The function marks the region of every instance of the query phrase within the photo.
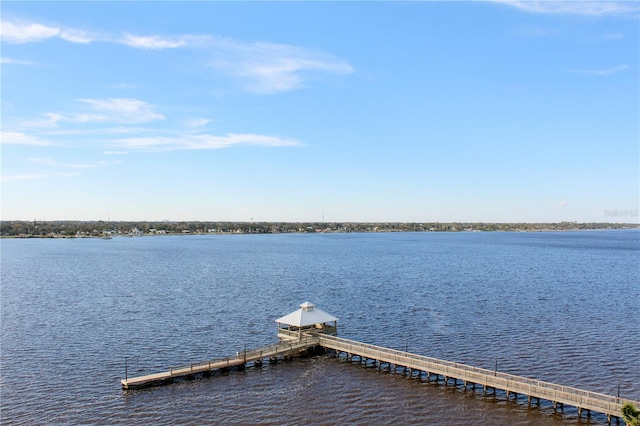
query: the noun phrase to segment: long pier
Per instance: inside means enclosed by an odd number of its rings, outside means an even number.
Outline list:
[[[554,409],[558,406],[570,405],[576,407],[580,417],[583,410],[587,410],[588,414],[592,411],[605,414],[610,422],[613,417],[621,418],[621,407],[626,402],[632,402],[636,407],[640,406],[639,402],[529,378],[466,365],[373,345],[328,335],[320,335],[318,339],[321,346],[346,355],[349,360],[358,357],[362,364],[372,360],[379,369],[386,363],[390,371],[396,371],[399,367],[413,377],[415,371],[420,378],[423,374],[429,379],[442,377],[445,383],[452,381],[456,384],[460,381],[465,386],[483,386],[485,394],[489,390],[495,393],[496,388],[505,391],[508,400],[512,394],[515,400],[519,395],[526,396],[530,405],[532,398],[538,402],[542,399],[552,402]]]
[[[235,356],[210,360],[168,370],[163,372],[121,380],[122,389],[127,390],[170,383],[179,378],[191,378],[196,375],[209,376],[214,371],[235,368],[242,369],[251,364],[258,366],[262,365],[263,361],[276,362],[281,359],[315,353],[316,348],[333,350],[340,357],[343,353],[350,361],[357,357],[361,364],[369,365],[371,361],[380,369],[386,368],[395,373],[399,368],[411,377],[441,380],[446,384],[452,381],[456,386],[460,381],[465,386],[482,386],[485,392],[495,393],[497,389],[504,391],[507,399],[526,396],[529,405],[534,398],[538,404],[542,399],[552,402],[554,409],[568,405],[576,407],[580,417],[585,409],[590,416],[591,411],[605,414],[610,422],[613,417],[620,418],[622,405],[628,401],[640,408],[640,402],[510,374],[420,355],[315,332],[295,333],[280,330],[278,335],[282,341],[277,344],[241,352]]]

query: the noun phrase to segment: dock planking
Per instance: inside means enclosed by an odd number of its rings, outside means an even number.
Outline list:
[[[121,383],[123,390],[129,390],[171,383],[176,379],[187,378],[200,374],[207,375],[215,371],[219,370],[235,368],[244,368],[247,364],[254,363],[260,363],[266,359],[275,360],[293,356],[316,346],[318,346],[318,338],[314,336],[309,336],[297,341],[286,341],[260,348],[242,351],[235,356],[215,359],[190,364],[186,366],[171,368],[167,371],[135,377],[122,379]]]
[[[357,358],[360,364],[368,365],[371,360],[381,370],[385,364],[391,373],[400,369],[411,377],[441,380],[446,384],[462,382],[465,389],[469,386],[482,386],[485,396],[488,390],[494,394],[498,389],[504,391],[507,399],[517,400],[519,395],[526,396],[530,406],[532,398],[539,403],[542,399],[552,402],[554,409],[568,405],[576,407],[580,417],[585,409],[589,417],[592,411],[605,414],[610,422],[612,418],[620,418],[623,404],[629,402],[640,408],[640,402],[571,387],[477,367],[383,347],[348,339],[337,337],[337,318],[318,309],[312,303],[306,302],[301,305],[301,309],[277,320],[279,343],[260,348],[242,351],[233,356],[200,362],[158,373],[122,379],[121,383],[123,390],[128,390],[171,383],[176,379],[193,377],[197,375],[207,376],[216,371],[234,368],[243,369],[249,365],[260,366],[264,360],[275,361],[327,351],[332,351],[339,357],[344,355],[351,361]]]
[[[360,362],[365,364],[372,360],[380,369],[385,363],[391,372],[399,368],[413,377],[415,372],[418,378],[425,377],[430,380],[433,375],[437,380],[441,377],[445,384],[453,381],[456,386],[459,381],[466,387],[470,385],[483,387],[485,392],[489,389],[495,393],[496,389],[504,391],[508,400],[512,395],[517,401],[518,395],[525,396],[530,404],[532,398],[539,401],[543,399],[552,402],[554,407],[568,405],[577,407],[579,416],[586,410],[589,415],[591,411],[605,414],[610,422],[613,417],[620,418],[622,405],[628,402],[640,407],[640,402],[543,381],[491,370],[479,368],[463,364],[382,347],[333,336],[319,335],[319,346],[336,351],[338,355],[345,354],[349,360],[356,356]]]

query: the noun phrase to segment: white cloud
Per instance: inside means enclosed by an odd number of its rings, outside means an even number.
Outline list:
[[[619,31],[615,32],[605,32],[602,37],[605,40],[619,40],[624,38],[625,34]]]
[[[49,158],[28,158],[27,161],[32,163],[36,163],[42,165],[48,165],[52,166],[56,164],[54,160]]]
[[[87,163],[61,163],[53,159],[49,158],[28,158],[27,161],[31,163],[47,166],[63,168],[80,169],[88,169],[111,165],[117,164],[121,164],[121,161],[99,161]]]
[[[184,125],[189,128],[196,128],[206,126],[211,120],[203,118],[192,118],[184,121]]]
[[[637,16],[640,9],[637,2],[621,1],[544,1],[522,0],[486,0],[488,1],[502,4],[513,7],[528,13],[566,15],[598,16],[613,15],[620,15]]]
[[[48,177],[47,175],[37,174],[19,174],[15,175],[4,175],[0,177],[0,181],[4,183],[19,181],[24,180],[33,180],[40,179]]]
[[[189,134],[176,137],[171,137],[161,136],[155,137],[125,138],[112,141],[113,143],[131,148],[145,148],[169,150],[187,149],[192,150],[221,149],[237,145],[244,145],[268,147],[301,146],[301,143],[295,140],[255,134],[229,134],[222,136],[204,134],[198,135]]]
[[[569,70],[568,72],[588,75],[595,76],[599,76],[608,75],[624,71],[629,68],[626,64],[611,68],[603,69],[579,69]]]
[[[154,35],[134,35],[126,32],[123,36],[97,35],[81,29],[67,28],[56,26],[48,26],[36,23],[19,23],[8,21],[2,21],[2,40],[11,43],[25,43],[41,41],[53,37],[58,37],[73,43],[88,43],[98,40],[106,42],[123,44],[138,49],[157,50],[187,47],[202,49],[211,57],[216,58],[208,65],[243,81],[245,89],[251,92],[266,94],[279,93],[293,90],[303,87],[305,82],[321,73],[342,74],[350,74],[355,70],[348,62],[321,51],[290,45],[262,42],[248,43],[226,38],[207,35],[184,34],[176,36]]]
[[[56,136],[86,135],[125,134],[133,134],[156,131],[156,129],[148,129],[132,126],[134,124],[147,123],[165,119],[164,115],[155,111],[155,106],[140,100],[131,98],[109,98],[105,99],[76,99],[82,106],[79,111],[49,112],[42,114],[40,118],[14,120],[11,124],[11,131],[4,134],[2,143],[41,145],[50,145],[50,142],[30,136],[19,132],[31,132],[37,130],[39,135]],[[90,128],[89,124],[102,124]]]
[[[35,23],[16,23],[2,20],[0,23],[0,40],[10,43],[27,43],[41,41],[59,35],[61,31],[59,28],[47,26]]]
[[[135,85],[124,83],[118,83],[120,84],[115,84],[107,87],[110,87],[108,88],[121,89],[133,89],[138,87]]]
[[[14,22],[3,20],[0,24],[0,39],[4,42],[16,44],[20,44],[37,42],[56,37],[58,37],[70,42],[84,44],[89,43],[95,40],[96,36],[84,30],[69,28],[63,28],[56,26],[52,26],[35,23]]]
[[[14,59],[14,58],[13,58],[4,57],[0,58],[0,63],[4,64],[21,65],[33,65],[33,62],[25,60]]]
[[[126,126],[113,127],[102,127],[84,128],[62,129],[49,130],[41,131],[40,135],[55,136],[65,136],[82,135],[86,136],[93,135],[118,134],[130,134],[151,133],[157,131],[157,129],[138,127]]]
[[[89,105],[95,110],[106,115],[101,116],[105,120],[122,123],[140,123],[165,119],[164,115],[152,111],[154,106],[140,100],[131,98],[109,98],[107,99],[78,99],[78,101]]]
[[[558,207],[562,207],[566,205],[567,203],[567,201],[565,200],[563,200],[559,202]]]
[[[162,49],[182,47],[187,43],[185,39],[178,37],[172,37],[168,38],[157,36],[135,36],[131,34],[125,34],[120,42],[131,47],[146,49]]]
[[[296,46],[268,43],[243,43],[227,40],[216,43],[215,49],[217,58],[210,64],[214,68],[219,69],[227,72],[233,76],[244,80],[246,89],[252,92],[268,94],[288,91],[300,88],[313,73],[321,72],[339,74],[348,74],[354,71],[353,67],[347,62],[324,52],[304,48]]]
[[[42,146],[47,146],[54,145],[50,142],[34,136],[19,132],[0,132],[0,143],[3,144],[21,145]]]
[[[77,29],[62,29],[59,35],[64,40],[75,43],[86,44],[90,43],[95,40],[95,36],[86,31]]]

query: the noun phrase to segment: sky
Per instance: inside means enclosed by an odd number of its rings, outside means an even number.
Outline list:
[[[504,0],[465,2],[5,2],[1,2],[1,220],[221,221],[432,222],[640,222],[640,7],[638,2],[561,2]]]

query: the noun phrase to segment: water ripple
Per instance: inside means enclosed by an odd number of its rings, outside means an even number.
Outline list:
[[[487,368],[615,395],[619,382],[622,395],[640,401],[640,339],[633,339],[640,325],[636,305],[640,295],[637,233],[594,232],[590,233],[482,234],[413,234],[228,236],[91,240],[2,240],[1,326],[2,350],[0,383],[2,424],[302,424],[560,424],[577,422],[577,412],[569,408],[557,416],[546,402],[535,408],[456,388],[429,384],[326,357],[312,358],[167,386],[126,393],[118,388],[127,363],[128,375],[144,374],[273,343],[276,319],[307,299],[340,317],[339,330],[344,337]],[[589,424],[606,424],[606,418],[594,415]]]

